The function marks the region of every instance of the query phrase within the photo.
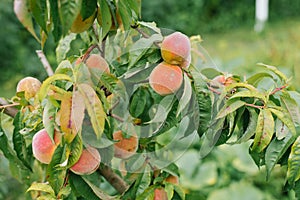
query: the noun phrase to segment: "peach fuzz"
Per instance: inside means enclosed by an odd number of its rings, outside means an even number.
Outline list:
[[[165,37],[161,44],[161,54],[164,61],[170,64],[179,65],[180,65],[186,60],[187,60],[191,52],[191,46],[189,38],[186,35],[179,32],[175,32]]]
[[[98,169],[99,166],[101,161],[101,157],[97,149],[93,147],[90,146],[85,149],[83,149],[82,153],[79,159],[70,169],[70,170],[76,174],[81,175],[86,175],[90,174],[94,172]]]
[[[125,159],[126,159],[134,155],[136,152],[138,148],[138,139],[136,135],[133,135],[127,138],[126,139],[123,135],[123,133],[120,129],[120,131],[116,131],[113,135],[113,139],[117,142],[114,145],[114,156],[118,158]]]
[[[32,143],[32,148],[33,154],[36,159],[42,163],[47,164],[48,164],[51,162],[52,158],[53,155],[57,146],[60,142],[60,134],[57,132],[55,132],[54,137],[54,142],[53,142],[45,129],[43,129],[39,131],[33,136]]]
[[[41,82],[37,79],[33,77],[26,77],[22,79],[18,82],[16,89],[17,92],[21,92],[24,91],[25,98],[28,100],[36,95],[36,94],[39,90],[41,86]]]
[[[150,85],[153,90],[162,96],[171,94],[176,92],[181,86],[183,81],[183,77],[182,70],[179,66],[171,65],[165,62],[161,62],[163,63],[158,64],[153,70],[150,75],[149,80]]]

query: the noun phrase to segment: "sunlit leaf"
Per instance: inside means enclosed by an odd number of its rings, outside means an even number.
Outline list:
[[[44,108],[43,113],[43,124],[46,130],[50,137],[51,138],[55,137],[54,136],[55,121],[56,113],[56,107],[52,104],[50,100],[48,100]]]
[[[295,184],[293,183],[300,179],[300,136],[298,136],[298,137],[292,146],[290,155],[289,156],[288,162],[287,179],[290,184]]]
[[[40,41],[40,40],[37,36],[35,32],[35,31],[31,15],[29,5],[29,0],[14,0],[14,11],[18,19],[22,24],[34,37],[39,43]]]
[[[85,110],[84,98],[83,97],[79,91],[74,91],[73,93],[72,100],[71,113],[72,129],[72,133],[75,134],[76,134],[82,130],[82,126],[85,114],[84,112]]]
[[[275,125],[273,117],[271,111],[268,109],[261,109],[259,114],[258,117],[256,131],[254,140],[252,148],[252,151],[260,152],[265,149],[270,142],[274,133],[274,129]]]
[[[32,191],[38,191],[48,193],[52,196],[55,197],[55,193],[51,186],[47,183],[39,183],[33,182],[29,188],[28,187],[27,192]]]
[[[83,148],[82,140],[80,135],[78,133],[70,145],[70,149],[71,149],[70,155],[68,159],[68,163],[67,167],[70,167],[74,165],[79,159],[81,155]]]
[[[263,66],[270,70],[274,73],[285,83],[289,80],[288,79],[285,75],[286,74],[284,74],[280,71],[274,66],[267,65],[263,63],[258,63],[258,65]]]
[[[43,82],[41,87],[38,93],[39,100],[41,101],[46,97],[49,90],[51,84],[55,81],[60,80],[64,80],[71,81],[71,77],[67,75],[63,74],[55,74],[49,77]]]
[[[81,94],[84,100],[84,103],[89,115],[94,131],[98,138],[100,138],[104,130],[106,115],[103,108],[102,103],[93,89],[90,85],[84,84],[79,84],[78,86],[78,90]]]
[[[90,182],[87,178],[83,177],[82,177],[85,182],[93,191],[95,195],[101,199],[109,200],[116,199],[110,196],[99,188],[99,187]]]
[[[63,99],[61,100],[60,115],[60,125],[61,129],[64,134],[64,136],[68,142],[71,142],[76,135],[76,133],[73,133],[72,130],[73,122],[71,117],[72,109],[72,93],[69,92],[65,94]]]
[[[289,93],[285,92],[283,92],[283,93],[280,97],[281,101],[283,104],[282,106],[287,109],[288,112],[292,120],[295,125],[299,125],[300,123],[300,113],[299,106],[294,98],[291,97]]]
[[[232,101],[227,101],[223,108],[220,110],[216,117],[217,119],[222,118],[235,111],[246,104],[246,102],[239,100],[233,100],[235,101],[230,100]]]
[[[232,97],[231,95],[230,99],[239,98],[247,97],[258,98],[264,101],[265,102],[267,101],[265,95],[256,90],[245,90],[247,91],[242,91],[235,93]]]
[[[253,85],[253,86],[257,86],[260,82],[262,79],[267,78],[272,78],[272,74],[271,76],[270,74],[265,72],[260,72],[262,73],[257,73],[253,75],[246,80],[247,83]]]
[[[280,140],[276,138],[273,139],[269,145],[266,150],[265,159],[265,163],[267,171],[267,177],[270,177],[271,172],[279,160],[287,150],[290,146],[295,140],[295,138],[290,132],[284,139]]]

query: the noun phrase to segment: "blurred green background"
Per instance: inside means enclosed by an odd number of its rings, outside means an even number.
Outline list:
[[[202,46],[206,49],[212,60],[220,70],[231,73],[235,73],[247,76],[258,69],[256,63],[261,62],[279,67],[285,73],[292,76],[296,88],[300,87],[299,79],[300,75],[300,0],[279,0],[269,1],[269,20],[263,32],[259,33],[254,32],[255,16],[255,0],[187,0],[183,1],[165,0],[153,0],[149,1],[143,0],[142,5],[142,17],[144,21],[155,21],[159,27],[182,31],[190,36],[200,34],[203,39]],[[293,199],[293,194],[283,191],[285,168],[276,168],[274,174],[267,183],[264,169],[258,170],[249,157],[247,148],[249,144],[230,146],[222,146],[214,150],[209,156],[202,160],[198,159],[197,149],[200,147],[196,144],[177,162],[182,171],[181,182],[189,194],[187,200],[222,199],[228,200],[261,199]],[[43,80],[47,75],[34,51],[41,47],[21,25],[13,14],[12,0],[0,0],[0,45],[0,97],[11,98],[14,94],[16,85],[18,80],[25,76],[33,76]],[[22,199],[23,187],[14,187],[13,192],[11,186],[18,183],[7,174],[8,168],[6,160],[0,155],[0,199]],[[54,45],[51,41],[46,43],[45,52],[52,66],[56,66]]]

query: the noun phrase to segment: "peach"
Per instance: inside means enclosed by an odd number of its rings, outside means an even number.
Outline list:
[[[33,136],[32,143],[32,148],[33,154],[36,159],[42,163],[47,164],[49,164],[51,160],[57,146],[60,142],[60,134],[57,132],[55,132],[54,137],[54,143],[51,139],[49,135],[45,129],[43,129],[39,131]]]
[[[187,59],[186,58],[180,66],[182,69],[188,69],[191,63],[191,55],[189,55]]]
[[[231,77],[227,77],[224,75],[219,75],[215,77],[212,80],[212,81],[211,85],[216,87],[220,87],[218,86],[221,85],[227,86],[235,82],[233,78]]]
[[[168,176],[165,180],[167,182],[172,183],[178,185],[179,183],[179,178],[177,176],[172,175]]]
[[[41,82],[37,79],[33,77],[26,77],[22,79],[18,82],[16,89],[17,92],[21,92],[24,91],[25,99],[29,100],[30,98],[34,97],[39,90],[41,86]]]
[[[115,131],[117,132],[113,133],[113,139],[117,141],[114,145],[114,156],[118,158],[125,159],[126,159],[134,155],[136,152],[138,148],[138,139],[135,133],[134,135],[133,135],[127,138],[126,139],[123,135],[123,133],[120,129],[120,131]]]
[[[168,200],[167,194],[165,190],[162,188],[158,188],[154,190],[154,200]]]
[[[92,25],[96,17],[96,10],[95,13],[86,19],[84,21],[80,13],[77,15],[74,21],[71,26],[70,31],[74,33],[80,33],[85,31],[89,29]]]
[[[154,91],[163,96],[168,95],[174,93],[181,87],[183,80],[183,76],[181,68],[175,65],[172,65],[165,62],[161,62],[163,63],[158,64],[153,70],[150,75],[149,80],[150,85]]]
[[[189,38],[185,35],[179,32],[175,32],[165,37],[161,45],[161,54],[164,61],[170,64],[176,65],[180,65],[186,60],[187,60],[191,52],[191,46]]]
[[[69,169],[76,174],[81,175],[86,175],[90,174],[94,172],[98,169],[99,166],[101,161],[101,157],[97,149],[93,147],[89,146],[85,149],[83,149],[82,153],[79,159],[79,160]]]
[[[102,72],[110,73],[110,71],[109,66],[107,62],[103,57],[98,54],[92,54],[87,58],[86,63],[87,67],[89,67],[91,69],[97,69],[101,71]]]

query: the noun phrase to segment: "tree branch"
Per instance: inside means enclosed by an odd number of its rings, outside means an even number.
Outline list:
[[[10,105],[5,99],[1,98],[0,99],[0,110],[3,109],[4,109],[4,113],[12,117],[16,117],[15,116],[17,113],[18,111],[19,110],[14,107],[10,106]]]
[[[36,50],[36,52],[42,64],[48,75],[48,76],[52,76],[54,73],[51,66],[48,61],[43,51],[41,50]]]
[[[128,188],[129,187],[128,185],[120,176],[113,172],[113,170],[109,167],[105,165],[101,165],[99,169],[100,173],[115,189],[121,194],[125,192]]]

